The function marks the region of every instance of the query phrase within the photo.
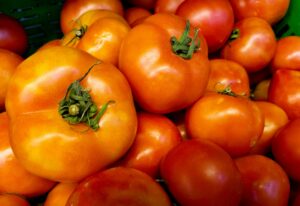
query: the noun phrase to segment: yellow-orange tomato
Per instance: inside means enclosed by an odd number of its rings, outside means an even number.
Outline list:
[[[66,34],[62,41],[61,45],[77,48],[87,52],[102,61],[110,63],[117,65],[118,61],[120,46],[124,38],[131,28],[123,17],[111,11],[99,10],[93,10],[87,12],[80,16],[74,25],[73,30]]]
[[[51,40],[47,42],[44,44],[39,48],[37,49],[39,50],[47,48],[54,46],[60,46],[61,44],[61,39],[55,39]]]
[[[38,196],[47,192],[54,186],[55,182],[39,177],[28,172],[19,162],[16,158],[11,148],[9,141],[9,120],[6,112],[2,112],[4,113],[0,113],[0,193],[13,193],[30,197]]]
[[[138,23],[142,19],[147,18],[145,17],[151,16],[151,12],[149,10],[139,7],[131,7],[127,9],[126,8],[124,15],[125,20],[129,23],[128,24],[132,27]]]
[[[11,81],[6,100],[7,112],[10,118],[10,128],[11,146],[18,160],[27,170],[37,175],[53,180],[64,182],[77,181],[105,167],[120,158],[130,147],[135,137],[137,126],[137,118],[130,87],[126,79],[118,69],[110,64],[101,63],[95,58],[87,53],[77,49],[60,46],[56,46],[36,52],[19,65]]]
[[[8,50],[4,49],[0,49],[0,63],[1,61],[0,68],[0,112],[5,110],[5,99],[7,91],[8,84],[10,79],[14,72],[16,68],[23,60],[23,58],[17,54]]]
[[[17,195],[11,194],[0,194],[0,205],[3,206],[30,206],[29,202],[23,198]]]
[[[75,189],[78,184],[79,183],[59,183],[49,192],[43,205],[46,206],[65,206],[67,202],[67,201],[71,194]]]
[[[72,26],[75,21],[84,13],[88,11],[97,9],[106,10],[112,11],[121,15],[123,15],[123,6],[120,0],[66,0],[63,5],[60,16],[60,24],[62,32],[65,34],[72,30]]]

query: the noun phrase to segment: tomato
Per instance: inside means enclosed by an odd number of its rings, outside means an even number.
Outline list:
[[[37,49],[39,50],[47,48],[54,46],[60,46],[61,45],[61,41],[63,40],[59,39],[54,39],[52,40],[51,40],[45,43],[39,48]]]
[[[0,85],[0,112],[5,110],[5,101],[8,85],[11,78],[16,68],[23,60],[23,58],[17,54],[8,50],[4,49],[0,49],[0,63],[1,61],[0,70],[0,80],[1,78]]]
[[[231,206],[238,206],[241,198],[241,181],[239,172],[232,159],[225,151],[215,144],[211,142],[203,140],[186,140],[175,147],[166,155],[161,164],[161,176],[166,182],[167,187],[180,205],[197,206],[201,205],[210,206],[216,205]]]
[[[7,15],[3,13],[0,13],[0,48],[9,50],[20,55],[24,54],[28,47],[28,37],[26,32],[24,28],[18,20],[11,16]]]
[[[265,154],[269,152],[271,148],[271,143],[272,139],[275,135],[283,126],[287,124],[289,120],[287,115],[285,111],[280,107],[273,103],[266,101],[255,101],[256,104],[264,115],[264,129],[260,139],[258,141],[255,145],[251,150],[250,153],[253,154]]]
[[[274,24],[276,23],[284,17],[288,9],[290,2],[290,0],[262,0],[258,1],[246,0],[230,0],[231,3],[234,11],[235,17],[238,21],[239,20],[249,17],[259,17],[264,19],[270,24]]]
[[[223,46],[226,42],[229,37],[234,25],[234,16],[232,8],[230,2],[227,0],[213,0],[215,1],[207,0],[186,0],[177,8],[176,14],[190,20],[191,24],[195,27],[199,27],[208,44],[208,48],[210,53],[215,52]]]
[[[248,75],[246,71],[242,66],[237,63],[236,62],[224,59],[213,59],[211,60],[210,61],[210,68],[211,68],[210,72],[209,79],[206,90],[209,91],[216,91],[216,92],[224,90],[226,88],[230,87],[230,88],[235,94],[247,97],[249,97],[250,93],[250,88]]]
[[[184,140],[188,139],[188,138],[185,125],[185,116],[186,110],[181,110],[176,112],[175,112],[167,114],[167,115],[176,126],[179,131],[182,138]]]
[[[259,100],[262,101],[267,101],[268,99],[268,92],[271,80],[270,78],[266,79],[265,79],[259,82],[255,87],[253,93],[253,99],[259,101]]]
[[[123,0],[124,3],[132,7],[141,7],[146,9],[149,10],[153,9],[157,0]]]
[[[167,194],[158,183],[146,174],[138,170],[131,168],[119,167],[115,167],[97,173],[94,175],[89,177],[83,181],[77,186],[67,202],[66,206],[74,206],[107,205],[122,206],[126,205],[135,206],[171,206],[171,203]]]
[[[62,40],[61,45],[77,48],[87,52],[102,61],[111,63],[117,66],[118,62],[119,51],[121,43],[128,32],[130,28],[125,19],[121,16],[111,11],[101,10],[93,10],[87,12],[80,16],[74,26],[73,30],[66,34]]]
[[[274,32],[271,26],[264,19],[256,17],[251,17],[238,21],[235,25],[230,39],[222,49],[221,54],[223,58],[235,61],[239,63],[249,72],[256,72],[261,70],[269,64],[275,52],[277,42],[275,36]]]
[[[259,205],[268,206],[286,206],[288,202],[289,198],[290,190],[290,186],[289,179],[287,175],[280,165],[271,159],[265,156],[259,155],[250,155],[235,159],[235,162],[240,172],[243,184],[243,192],[242,196],[241,205],[246,206],[255,206]]]
[[[140,112],[138,115],[138,128],[136,137],[134,142],[129,151],[123,159],[120,164],[121,165],[127,167],[138,169],[146,173],[154,178],[158,177],[159,169],[159,165],[161,160],[168,152],[171,149],[175,146],[180,143],[181,137],[179,131],[174,123],[169,119],[163,115]]]
[[[65,34],[71,31],[73,23],[83,14],[88,11],[97,9],[106,10],[112,11],[122,16],[123,14],[123,6],[120,0],[65,0],[63,4],[60,15],[60,26],[63,33]]]
[[[72,182],[77,181],[105,167],[120,158],[129,148],[133,142],[137,128],[137,117],[130,87],[126,79],[118,69],[112,65],[101,62],[87,53],[77,49],[57,46],[36,52],[21,63],[18,67],[9,86],[6,100],[7,112],[10,118],[10,135],[12,148],[17,158],[24,167],[32,173],[48,179],[63,182]]]
[[[273,139],[272,144],[272,152],[276,161],[280,164],[290,177],[295,180],[298,181],[300,180],[300,165],[298,164],[300,160],[299,148],[300,146],[300,120],[299,118],[297,119],[292,120],[283,127],[277,134]]]
[[[11,194],[0,194],[0,205],[7,206],[30,206],[29,202],[23,198],[17,195]]]
[[[273,72],[277,71],[275,70],[283,69],[300,70],[300,53],[299,55],[300,47],[300,37],[298,36],[288,36],[282,38],[278,40],[276,50],[270,66]]]
[[[157,0],[155,6],[155,13],[160,13],[165,12],[174,13],[174,15],[176,11],[180,5],[180,4],[184,2],[186,0]]]
[[[186,41],[189,37],[188,36],[184,42],[180,42],[175,38],[179,39],[185,29],[185,21],[180,17],[170,14],[165,14],[159,13],[151,16],[144,20],[144,22],[132,28],[124,39],[120,49],[119,64],[119,68],[127,78],[131,86],[135,99],[140,107],[149,112],[160,113],[168,113],[182,109],[190,105],[203,95],[208,79],[209,71],[209,62],[207,56],[207,49],[205,41],[199,32],[195,39],[196,46],[200,41],[200,49],[192,48]],[[189,48],[193,54],[189,55],[186,50],[181,50],[179,46]],[[190,40],[194,39],[194,30],[191,26],[191,35]]]
[[[264,124],[263,114],[255,103],[245,97],[233,96],[212,92],[214,93],[208,93],[197,101],[194,105],[187,110],[186,117],[186,127],[188,136],[193,139],[204,139],[212,141],[220,146],[232,156],[235,157],[246,155],[259,139],[263,130]]]
[[[282,108],[287,114],[289,118],[290,119],[294,119],[300,117],[300,95],[299,97],[300,91],[300,71],[290,70],[280,69],[282,70],[277,70],[273,75],[269,86],[268,95],[268,101],[272,102],[276,104]]]
[[[124,17],[125,19],[131,27],[132,27],[137,24],[137,23],[143,19],[144,19],[152,15],[150,11],[144,8],[140,7],[130,7],[125,10]]]
[[[48,193],[44,203],[43,206],[65,206],[68,200],[68,199],[77,186],[79,184],[77,183],[59,183]]]

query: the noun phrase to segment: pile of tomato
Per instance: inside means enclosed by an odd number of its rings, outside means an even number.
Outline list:
[[[273,27],[286,16],[291,0],[240,1],[236,0],[65,0],[60,13],[60,24],[63,37],[46,42],[30,56],[25,56],[29,41],[25,30],[16,18],[0,13],[0,205],[21,206],[35,205],[56,206],[89,206],[93,205],[160,206],[180,205],[187,206],[300,206],[300,36],[277,37]]]

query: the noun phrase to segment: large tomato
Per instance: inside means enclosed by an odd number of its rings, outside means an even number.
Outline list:
[[[50,179],[64,182],[69,181],[77,181],[95,172],[120,158],[130,147],[134,139],[137,127],[137,117],[129,84],[120,71],[114,65],[102,63],[85,52],[72,48],[56,46],[39,51],[29,57],[19,65],[11,81],[6,100],[7,112],[10,118],[10,128],[11,146],[18,160],[27,170],[37,175]]]
[[[291,0],[261,0],[257,1],[249,0],[230,0],[235,16],[236,19],[239,20],[249,17],[259,17],[265,19],[268,23],[273,24],[277,23],[280,20],[284,17],[289,7],[290,1]]]
[[[146,19],[140,24],[131,29],[125,38],[121,46],[119,60],[119,68],[126,76],[131,86],[135,98],[140,106],[147,111],[158,113],[167,113],[182,109],[190,105],[203,95],[208,79],[209,71],[209,62],[207,56],[207,47],[204,39],[199,32],[197,36],[193,27],[190,28],[186,27],[186,22],[181,18],[173,14],[165,14],[159,13],[151,16]],[[201,44],[197,50],[198,43]]]
[[[248,155],[234,160],[240,172],[243,184],[243,192],[242,196],[241,205],[246,206],[286,206],[288,202],[289,198],[290,190],[290,184],[289,179],[286,173],[280,165],[271,159],[265,156],[259,155]]]
[[[24,198],[14,194],[0,194],[0,205],[5,206],[30,206],[29,202],[25,199]]]
[[[84,180],[77,186],[67,202],[66,206],[89,206],[93,205],[122,206],[128,205],[133,206],[171,206],[170,200],[167,194],[159,184],[148,175],[138,170],[131,168],[119,167],[115,167],[97,173]]]
[[[247,154],[259,139],[264,127],[263,115],[257,105],[246,97],[234,96],[212,92],[207,94],[198,100],[193,106],[189,108],[186,114],[186,127],[188,136],[193,139],[204,139],[212,141],[220,146],[228,152],[233,157],[241,156]]]
[[[77,187],[78,183],[59,183],[48,193],[44,203],[43,206],[65,206],[70,196],[75,189]]]
[[[8,15],[1,13],[0,14],[0,48],[9,50],[20,55],[24,54],[28,47],[28,39],[27,34],[24,28],[17,19]]]
[[[299,151],[300,145],[300,118],[297,119],[293,120],[292,120],[283,127],[277,134],[273,139],[272,144],[272,152],[274,156],[276,161],[280,164],[291,178],[299,182],[300,180],[300,155]]]
[[[1,61],[0,70],[0,80],[1,78],[0,85],[0,112],[5,110],[5,100],[8,86],[10,79],[12,76],[16,68],[23,60],[23,58],[17,54],[8,50],[4,49],[0,49],[0,63]]]
[[[239,172],[232,159],[225,151],[215,144],[211,142],[202,140],[186,140],[175,147],[166,155],[161,164],[161,175],[171,193],[180,205],[189,206],[214,206],[218,205],[227,206],[238,206],[241,198],[241,181]]]
[[[136,137],[134,142],[129,151],[121,162],[120,164],[123,166],[138,169],[146,173],[154,178],[158,177],[159,171],[159,165],[162,158],[175,146],[180,143],[181,137],[179,131],[174,123],[169,119],[163,115],[140,112],[138,115],[138,128]]]
[[[199,27],[205,38],[207,42],[209,51],[211,53],[216,51],[222,47],[226,42],[229,37],[234,25],[234,16],[232,8],[230,2],[227,0],[186,0],[177,8],[176,14],[190,20],[191,24],[195,27]]]
[[[223,58],[235,61],[239,63],[249,72],[256,72],[261,70],[269,64],[275,52],[277,42],[275,36],[274,32],[271,26],[264,19],[256,17],[250,17],[244,19],[237,22],[236,23],[232,32],[230,39],[222,50],[221,55]]]
[[[122,17],[123,13],[123,6],[120,0],[68,0],[64,1],[60,16],[60,26],[63,33],[65,34],[72,30],[72,26],[75,21],[84,13],[90,10],[100,9],[103,10],[109,10],[117,13],[121,15]]]
[[[92,10],[86,12],[80,16],[74,24],[72,30],[66,34],[62,40],[61,45],[77,48],[87,52],[102,61],[114,64],[116,66],[118,63],[118,59],[120,47],[122,42],[124,38],[127,34],[130,29],[130,27],[124,18],[118,14],[112,11],[102,10]]]

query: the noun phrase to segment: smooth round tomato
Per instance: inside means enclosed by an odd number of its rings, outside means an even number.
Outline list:
[[[135,26],[138,22],[142,21],[142,19],[144,19],[152,15],[150,11],[144,8],[140,7],[130,7],[125,10],[124,17],[125,19],[131,27]]]
[[[260,138],[264,127],[264,122],[263,115],[257,105],[248,98],[217,93],[212,91],[201,98],[192,106],[187,110],[185,122],[188,136],[193,139],[204,139],[212,141],[220,146],[232,156],[235,157],[241,156],[247,154]]]
[[[5,206],[30,206],[29,202],[25,199],[17,195],[13,194],[0,194],[0,205]]]
[[[239,21],[235,23],[230,39],[222,49],[221,54],[223,58],[235,61],[243,66],[249,72],[256,72],[261,70],[269,64],[275,52],[277,41],[273,30],[271,26],[264,19],[256,17],[250,17]]]
[[[299,151],[300,143],[300,118],[289,121],[289,122],[281,129],[273,139],[272,142],[272,152],[276,161],[279,163],[291,178],[297,181],[300,181],[300,164],[298,164],[300,160],[300,155]]]
[[[120,49],[119,62],[119,68],[127,78],[131,86],[135,99],[140,107],[149,112],[159,113],[163,114],[180,110],[190,105],[203,95],[208,80],[209,70],[209,63],[207,55],[207,49],[205,41],[201,34],[195,35],[193,26],[190,29],[191,35],[184,35],[190,32],[184,19],[173,14],[167,14],[159,13],[151,16],[146,19],[140,24],[131,29],[124,39]],[[200,44],[198,49],[191,45],[188,40],[194,41],[194,45]],[[181,47],[187,48],[184,52]],[[187,53],[188,49],[192,52]],[[180,38],[185,40],[181,42]],[[188,32],[183,34],[184,31]]]
[[[243,185],[243,191],[242,196],[241,205],[246,206],[256,206],[260,205],[267,206],[286,206],[288,202],[289,198],[290,190],[290,186],[289,179],[286,173],[280,165],[271,159],[265,156],[259,155],[250,155],[235,159],[235,162],[240,172]]]
[[[264,128],[260,138],[256,144],[251,149],[250,153],[253,154],[265,154],[269,152],[270,152],[272,139],[275,135],[284,125],[288,123],[289,120],[287,115],[285,111],[280,107],[273,103],[266,101],[255,101],[255,103],[259,108],[263,114],[264,118]]]
[[[268,91],[268,101],[269,101],[276,104],[282,108],[287,114],[290,120],[291,119],[299,118],[300,116],[300,71],[281,69],[275,72],[272,77],[271,80]]]
[[[270,24],[274,24],[276,23],[284,17],[288,9],[290,2],[290,0],[262,0],[258,1],[246,0],[230,0],[235,16],[236,20],[240,20],[249,17],[259,17],[264,19]]]
[[[65,206],[70,196],[75,189],[79,183],[59,183],[48,193],[43,205],[44,206]]]
[[[218,92],[230,87],[231,91],[238,95],[249,97],[250,93],[250,88],[248,75],[246,70],[242,66],[237,63],[236,62],[224,59],[211,59],[210,62],[210,71],[209,78],[207,86],[206,91],[213,91]]]
[[[162,158],[175,146],[182,140],[178,129],[174,123],[169,119],[163,115],[141,112],[138,115],[138,128],[135,140],[133,144],[121,162],[120,165],[133,168],[138,169],[146,173],[154,178],[158,177],[159,171],[159,165]]]
[[[26,32],[24,28],[18,20],[11,16],[7,15],[3,13],[0,13],[0,48],[9,50],[20,55],[24,54],[28,47],[28,37]]]
[[[186,140],[175,147],[166,155],[161,164],[161,176],[165,181],[168,189],[180,205],[193,206],[205,205],[206,206],[220,205],[227,206],[238,206],[240,201],[242,189],[240,175],[237,168],[229,155],[225,151],[215,144],[211,142],[203,140]]]
[[[233,28],[234,22],[234,16],[232,8],[230,2],[227,0],[213,0],[215,1],[207,0],[185,0],[178,8],[176,11],[176,14],[185,18],[189,20],[194,27],[198,27],[205,38],[207,42],[209,51],[210,53],[215,52],[223,46],[226,42],[230,35]]]
[[[63,33],[65,34],[71,31],[72,30],[72,26],[81,15],[88,11],[97,9],[106,10],[112,11],[122,16],[123,14],[123,6],[120,0],[65,0],[63,4],[60,15],[60,26]]]
[[[10,120],[10,135],[12,148],[17,158],[24,167],[32,173],[48,179],[63,182],[77,181],[105,167],[120,158],[129,148],[133,142],[137,128],[137,117],[130,87],[125,77],[115,66],[101,62],[87,53],[80,50],[61,46],[57,46],[42,50],[35,53],[21,63],[14,74],[9,87],[6,102],[6,107]]]
[[[165,12],[174,13],[174,15],[176,11],[180,5],[180,4],[184,2],[186,0],[157,0],[155,6],[154,10],[155,12],[156,13],[160,13]]]
[[[278,40],[276,50],[270,66],[272,71],[275,72],[276,70],[283,69],[300,70],[300,37],[298,36],[288,36],[282,38]]]
[[[17,54],[8,50],[4,49],[0,49],[0,63],[1,61],[0,70],[0,80],[1,78],[0,85],[0,112],[5,110],[5,100],[7,92],[8,85],[11,78],[16,68],[23,60],[23,58]]]
[[[40,50],[54,46],[60,46],[61,45],[61,41],[63,40],[60,39],[55,39],[51,40],[45,43],[39,48],[37,49]]]
[[[114,167],[109,169],[104,170],[93,175],[84,180],[77,186],[67,202],[66,206],[80,206],[101,205],[122,206],[126,205],[135,206],[171,206],[170,200],[167,194],[157,182],[146,174],[138,170],[132,168],[118,167]]]

